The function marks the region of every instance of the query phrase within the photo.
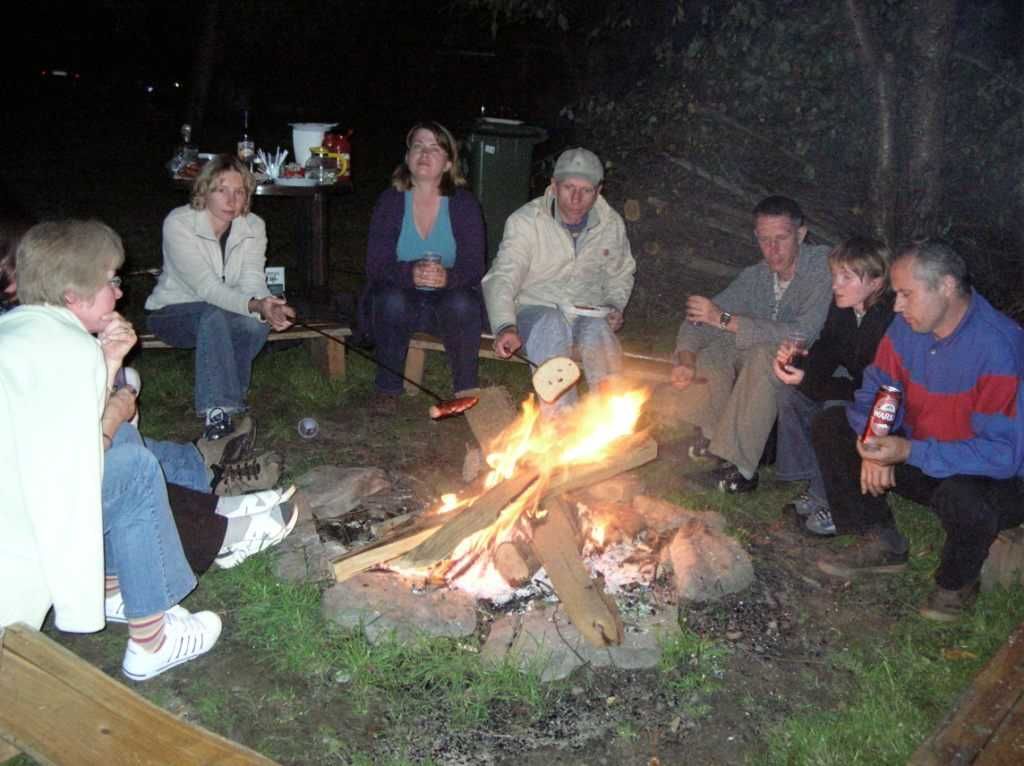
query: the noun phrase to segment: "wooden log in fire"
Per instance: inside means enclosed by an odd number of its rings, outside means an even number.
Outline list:
[[[426,568],[450,558],[462,540],[494,523],[506,505],[528,489],[539,478],[536,469],[521,469],[517,474],[495,486],[422,543],[395,562],[396,566],[404,568]],[[621,451],[596,464],[570,465],[556,471],[550,476],[545,492],[549,495],[566,492],[601,481],[651,461],[657,457],[657,444],[653,439],[644,438],[637,443],[626,441],[620,447]]]
[[[505,506],[529,488],[538,478],[537,472],[523,470],[511,479],[501,482],[463,510],[429,517],[393,538],[380,541],[369,547],[344,555],[333,562],[335,578],[339,583],[367,569],[397,559],[394,564],[410,568],[427,568],[450,557],[462,540],[494,523]],[[623,441],[619,453],[598,464],[575,466],[557,472],[550,478],[548,493],[574,490],[611,477],[649,462],[657,457],[657,443],[649,437]]]
[[[551,581],[571,621],[583,637],[596,648],[621,644],[624,636],[624,627],[615,602],[606,594],[600,581],[591,579],[580,556],[580,542],[572,518],[575,512],[558,496],[547,496],[543,504],[544,516],[533,521],[532,548]]]
[[[540,563],[527,542],[518,540],[503,542],[496,547],[493,554],[493,562],[496,569],[510,585],[517,588],[527,583],[540,568]]]

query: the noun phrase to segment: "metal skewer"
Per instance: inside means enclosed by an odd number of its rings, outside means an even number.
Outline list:
[[[420,383],[413,380],[385,365],[380,363],[373,355],[331,334],[300,321],[293,321],[294,326],[301,327],[319,334],[332,341],[341,345],[347,349],[356,353],[372,362],[382,369],[393,374],[422,391],[437,401],[442,407],[461,400],[447,400],[442,397]],[[472,398],[478,401],[478,397],[461,397],[465,398]],[[458,414],[464,410],[450,414]],[[476,405],[475,400],[470,406]]]

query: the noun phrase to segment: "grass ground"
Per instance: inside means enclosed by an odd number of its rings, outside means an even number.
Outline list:
[[[666,763],[839,764],[900,764],[948,711],[959,693],[1024,616],[1024,590],[984,593],[970,618],[950,627],[919,619],[914,609],[927,590],[943,533],[927,510],[904,502],[896,505],[899,522],[912,541],[911,571],[880,581],[833,583],[814,572],[805,551],[779,523],[779,508],[794,492],[765,475],[763,490],[741,498],[687,491],[673,480],[672,448],[644,476],[650,491],[689,507],[719,510],[753,556],[759,580],[752,591],[721,603],[680,609],[685,631],[666,648],[659,668],[642,673],[581,671],[563,683],[540,684],[538,670],[485,665],[474,641],[429,640],[370,644],[360,634],[331,629],[320,614],[320,584],[287,584],[273,576],[272,553],[255,557],[234,570],[208,573],[187,605],[221,612],[227,629],[213,656],[134,688],[160,705],[288,764],[608,763]],[[300,347],[266,354],[257,361],[252,398],[260,423],[261,443],[285,452],[290,479],[321,463],[373,464],[406,470],[435,462],[439,441],[462,433],[440,430],[423,415],[424,400],[403,401],[401,417],[383,425],[364,416],[373,373],[371,364],[352,358],[348,380],[330,383],[317,376]],[[143,431],[156,438],[194,438],[198,423],[191,414],[191,360],[187,353],[157,352],[135,360],[143,375]],[[48,628],[50,635],[116,676],[125,636],[112,628],[94,636],[72,637]],[[755,641],[731,641],[728,628],[770,600],[783,601],[775,641],[766,651]],[[525,392],[526,378],[519,366],[488,363],[481,368],[484,384],[508,384],[517,394]],[[307,415],[319,419],[323,437],[312,441],[300,440],[294,424]],[[443,391],[447,377],[438,355],[431,355],[427,383]],[[658,439],[670,446],[678,431],[662,426]]]

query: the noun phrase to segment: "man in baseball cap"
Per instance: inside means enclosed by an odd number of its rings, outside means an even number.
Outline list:
[[[575,346],[591,389],[622,371],[622,351],[615,334],[623,325],[623,313],[633,288],[635,267],[623,219],[601,195],[605,167],[594,153],[582,147],[568,149],[558,157],[550,186],[544,194],[515,211],[508,218],[498,253],[482,284],[497,354],[505,359],[525,345],[526,356],[537,365],[556,356],[567,356]],[[575,402],[577,394],[571,389],[552,405],[541,404],[547,413]]]

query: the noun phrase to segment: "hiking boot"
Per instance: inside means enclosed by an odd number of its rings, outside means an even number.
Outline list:
[[[194,442],[208,468],[219,465],[241,461],[250,457],[254,448],[256,439],[256,425],[252,418],[246,414],[234,420],[232,433],[228,435],[214,439],[207,438],[205,434]]]
[[[837,530],[829,509],[823,507],[817,509],[814,513],[807,517],[804,525],[807,530],[813,534],[819,536],[836,536]]]
[[[928,619],[943,622],[954,622],[958,620],[974,605],[979,591],[979,582],[976,581],[959,589],[951,590],[936,586],[929,594],[919,610],[920,615]]]
[[[235,429],[230,415],[220,407],[210,409],[207,413],[204,430],[201,438],[208,441],[215,441],[223,438],[233,433]]]
[[[375,417],[386,417],[395,415],[398,410],[399,398],[399,394],[390,394],[379,391],[375,391],[369,405],[370,414]]]
[[[299,509],[295,503],[289,505],[281,505],[279,514],[268,511],[256,516],[251,517],[243,538],[239,542],[224,546],[213,561],[218,567],[226,569],[236,566],[249,557],[280,543],[295,528],[299,515]]]
[[[830,575],[847,578],[851,578],[863,574],[903,572],[907,567],[908,551],[895,552],[881,540],[878,534],[868,534],[849,548],[820,558],[817,562],[818,569]]]
[[[121,670],[129,679],[137,681],[150,679],[176,666],[189,661],[207,652],[217,643],[223,625],[217,614],[207,611],[192,614],[183,609],[185,615],[169,610],[164,613],[164,637],[160,649],[151,653],[144,650],[133,640],[129,639]]]
[[[803,492],[795,498],[792,502],[787,504],[783,509],[784,513],[794,513],[799,516],[804,517],[810,516],[820,509],[829,510],[826,504],[814,498],[807,492]]]
[[[211,466],[214,477],[211,483],[213,493],[220,496],[244,494],[269,489],[277,485],[281,473],[283,460],[278,452],[266,452],[257,456],[238,461]]]

